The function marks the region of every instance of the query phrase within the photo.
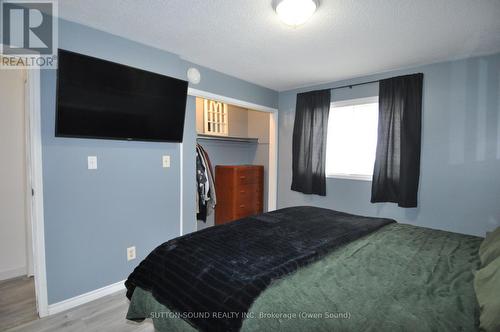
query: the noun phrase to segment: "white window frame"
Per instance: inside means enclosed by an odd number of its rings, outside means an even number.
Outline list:
[[[344,179],[350,180],[365,181],[371,182],[373,176],[368,175],[356,174],[343,174],[337,173],[339,174],[329,174],[326,176],[327,178]]]
[[[378,103],[380,97],[376,96],[360,98],[346,100],[338,101],[331,102],[330,106],[330,110],[336,107],[343,107],[364,104]],[[326,178],[345,179],[349,180],[366,181],[371,182],[373,178],[373,175],[354,174],[334,173],[332,174],[326,173]]]

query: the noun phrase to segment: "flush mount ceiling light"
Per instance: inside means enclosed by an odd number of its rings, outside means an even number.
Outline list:
[[[278,16],[285,24],[296,27],[304,23],[313,15],[316,10],[318,5],[317,1],[313,0],[277,0],[276,3],[275,10]]]

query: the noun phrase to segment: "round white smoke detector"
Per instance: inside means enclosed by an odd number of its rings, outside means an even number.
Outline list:
[[[198,69],[194,68],[189,68],[187,72],[188,81],[193,84],[199,84],[201,80],[201,75]]]

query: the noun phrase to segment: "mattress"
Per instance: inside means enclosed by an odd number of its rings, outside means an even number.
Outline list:
[[[137,287],[150,291],[160,303],[179,313],[189,313],[212,312],[221,316],[199,317],[195,315],[184,316],[186,320],[201,331],[240,331],[244,317],[255,300],[272,282],[292,273],[304,266],[316,261],[341,246],[373,232],[394,221],[390,219],[359,216],[322,208],[307,206],[296,206],[250,216],[231,223],[209,228],[173,239],[158,246],[134,269],[125,283],[129,300]]]
[[[479,267],[478,251],[482,238],[402,224],[390,224],[375,232],[342,246],[316,262],[304,267],[289,275],[273,282],[255,301],[244,319],[241,331],[458,331],[477,331],[479,324],[479,309],[473,288],[473,271]],[[156,301],[149,291],[137,287],[132,297],[127,317],[133,320],[152,318],[156,331],[191,331],[195,330],[182,316]]]

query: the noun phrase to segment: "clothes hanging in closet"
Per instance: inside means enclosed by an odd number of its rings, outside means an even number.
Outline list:
[[[215,207],[216,203],[216,197],[215,184],[212,166],[208,154],[201,145],[197,144],[196,149],[196,169],[197,191],[197,219],[206,222],[207,216],[211,214]]]

